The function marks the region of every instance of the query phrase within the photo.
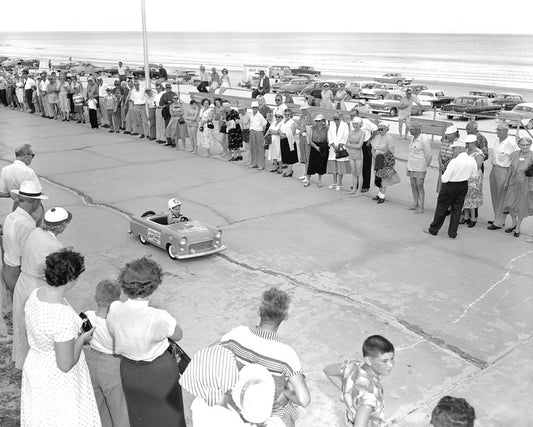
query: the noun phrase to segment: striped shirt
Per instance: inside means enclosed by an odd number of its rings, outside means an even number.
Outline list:
[[[231,351],[219,345],[215,345],[203,349],[196,353],[192,358],[187,368],[179,381],[182,387],[193,395],[202,399],[210,406],[215,405],[237,382],[239,373],[235,357]]]
[[[275,396],[277,397],[284,390],[289,379],[295,375],[302,373],[301,363],[296,353],[289,345],[285,344],[282,340],[276,333],[257,328],[251,328],[244,326],[240,326],[235,328],[222,337],[220,344],[232,351],[235,355],[239,369],[246,365],[255,363],[266,367],[272,375],[275,383],[276,388]],[[297,410],[293,403],[290,401],[283,406],[278,406],[274,405],[272,415],[282,418],[288,413],[294,421],[298,416]]]

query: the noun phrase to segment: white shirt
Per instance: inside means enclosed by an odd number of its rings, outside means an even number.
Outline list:
[[[285,111],[288,107],[283,103],[273,108],[273,116],[277,115],[281,115],[283,116]]]
[[[48,84],[48,81],[45,79],[44,79],[40,82],[39,86],[39,90],[41,93],[45,93],[46,92],[46,88]]]
[[[36,228],[35,220],[23,209],[17,206],[17,209],[8,215],[5,219],[3,230],[4,262],[9,266],[16,267],[21,265],[22,250],[31,231]]]
[[[119,67],[118,68],[118,75],[122,76],[126,75],[126,74],[128,67],[127,67],[123,65]]]
[[[467,181],[473,174],[477,172],[477,164],[474,158],[469,156],[466,152],[462,152],[456,157],[451,160],[446,168],[445,172],[442,175],[441,179],[442,183],[453,182],[458,182]]]
[[[92,98],[94,99],[88,99],[87,104],[89,109],[97,110],[97,106],[98,106],[96,99]]]
[[[162,92],[156,93],[154,100],[153,106],[151,105],[150,107],[158,107],[162,108],[164,107],[160,106],[160,102],[161,98],[165,92],[164,91],[160,91]]]
[[[28,77],[26,80],[24,88],[25,90],[33,88],[31,87],[35,85],[36,85],[35,80],[31,79],[33,78]]]
[[[250,424],[244,422],[237,413],[229,409],[219,405],[209,406],[207,404],[202,398],[196,397],[191,405],[192,419],[194,427],[211,427],[215,426],[220,427],[239,427],[250,426]]]
[[[339,122],[338,131],[337,128],[337,123],[333,119],[330,123],[327,136],[328,140],[328,143],[338,146],[341,144],[346,144],[349,134],[349,127],[347,123],[341,120]]]
[[[124,302],[116,301],[111,304],[107,318],[107,324],[110,332],[115,338],[115,353],[136,361],[151,361],[163,354],[169,346],[168,337],[174,334],[176,326],[176,321],[167,311],[147,306],[149,301],[128,299]]]
[[[106,96],[106,91],[108,87],[107,85],[103,84],[101,86],[100,84],[98,89],[99,95],[99,97],[103,97],[102,98]]]
[[[511,163],[510,154],[515,151],[519,150],[515,137],[509,136],[506,139],[500,142],[498,138],[494,145],[493,150],[492,164],[503,167],[509,167]]]
[[[107,326],[106,319],[101,317],[97,316],[95,311],[86,311],[85,313],[87,317],[90,321],[95,330],[93,334],[93,337],[89,343],[90,347],[93,349],[106,354],[114,354],[114,340],[109,331]]]
[[[257,132],[262,132],[267,123],[266,119],[265,119],[261,113],[257,112],[256,114],[252,114],[251,118],[250,119],[250,130],[259,131]]]
[[[368,119],[364,118],[362,118],[362,122],[361,129],[364,133],[365,135],[364,141],[366,142],[370,139],[372,132],[376,131],[378,128],[378,126]]]
[[[133,87],[130,92],[130,100],[136,105],[144,105],[146,101],[145,100],[144,90],[137,90]]]
[[[4,167],[0,174],[0,193],[9,193],[14,200],[16,200],[14,196],[11,192],[13,190],[17,190],[20,188],[20,184],[24,181],[31,181],[40,184],[39,180],[35,172],[21,160],[16,159],[13,163]]]

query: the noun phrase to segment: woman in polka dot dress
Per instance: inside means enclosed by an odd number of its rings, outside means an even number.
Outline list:
[[[47,285],[34,290],[31,294],[25,306],[25,318],[30,349],[24,364],[21,393],[21,427],[101,427],[100,419],[88,369],[82,349],[83,345],[91,340],[94,328],[86,332],[81,329],[82,321],[64,297],[64,293],[74,286],[78,277],[84,270],[84,259],[82,255],[69,249],[64,249],[46,256],[45,274]]]

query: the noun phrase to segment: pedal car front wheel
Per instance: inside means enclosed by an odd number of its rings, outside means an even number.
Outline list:
[[[178,259],[177,254],[176,248],[175,247],[172,243],[168,243],[166,248],[168,256],[172,259],[174,260]]]

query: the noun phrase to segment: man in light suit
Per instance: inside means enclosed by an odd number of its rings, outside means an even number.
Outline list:
[[[259,73],[259,79],[258,88],[253,91],[251,97],[255,99],[258,95],[263,95],[270,92],[270,84],[269,77],[265,76],[265,73],[262,69]]]

